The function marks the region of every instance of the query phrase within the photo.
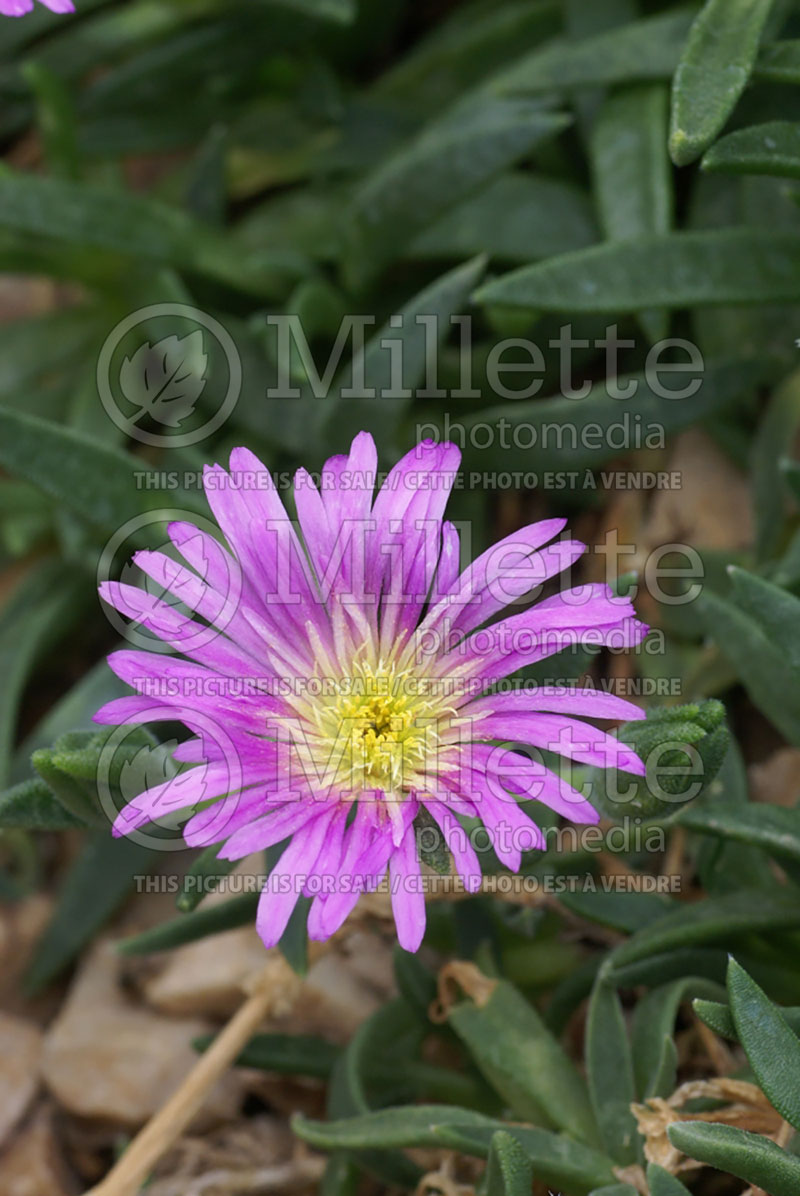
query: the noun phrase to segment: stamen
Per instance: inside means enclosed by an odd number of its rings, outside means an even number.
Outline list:
[[[441,744],[440,724],[452,711],[427,694],[424,680],[380,658],[374,666],[359,651],[351,664],[351,673],[337,684],[333,695],[317,702],[313,714],[317,737],[312,749],[320,761],[336,761],[333,786],[356,797],[363,791],[378,790],[399,799],[425,786],[425,780]]]

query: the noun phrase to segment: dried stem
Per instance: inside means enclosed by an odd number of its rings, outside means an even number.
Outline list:
[[[209,1091],[229,1067],[266,1016],[278,1004],[285,1002],[299,981],[282,958],[274,958],[252,983],[249,995],[213,1043],[201,1057],[178,1089],[139,1133],[109,1173],[87,1196],[136,1196],[153,1167],[186,1128],[202,1106]]]

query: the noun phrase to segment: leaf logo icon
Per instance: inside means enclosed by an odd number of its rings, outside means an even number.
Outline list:
[[[205,376],[208,360],[204,346],[202,330],[198,329],[182,338],[173,334],[152,345],[147,341],[130,357],[125,357],[120,370],[120,385],[123,395],[138,411],[132,422],[148,413],[157,423],[177,429],[186,417],[192,413],[205,386]]]
[[[126,803],[131,803],[146,790],[165,783],[174,779],[175,785],[169,789],[162,799],[162,812],[183,804],[180,793],[181,781],[185,782],[186,774],[179,774],[171,755],[177,746],[177,741],[173,740],[155,747],[143,746],[132,756],[123,760],[119,775],[118,785],[121,794]]]

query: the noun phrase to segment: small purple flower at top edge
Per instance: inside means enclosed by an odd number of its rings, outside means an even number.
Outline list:
[[[544,836],[518,803],[535,798],[576,823],[597,823],[600,817],[582,793],[530,755],[496,745],[499,741],[527,745],[586,764],[644,775],[644,765],[630,748],[581,717],[626,720],[645,717],[637,706],[613,694],[562,684],[517,687],[508,677],[574,643],[623,648],[638,644],[647,633],[630,603],[599,583],[572,588],[509,614],[505,609],[572,565],[586,546],[560,538],[565,519],[539,521],[509,535],[460,571],[460,532],[442,516],[461,460],[456,446],[424,441],[394,466],[376,495],[377,451],[371,435],[360,432],[346,455],[329,458],[316,485],[303,468],[295,474],[296,531],[266,467],[245,447],[231,452],[229,473],[217,464],[205,468],[205,494],[230,549],[189,523],[171,523],[168,536],[185,565],[160,552],[138,551],[134,562],[162,593],[180,595],[182,610],[136,586],[108,581],[99,589],[105,602],[158,637],[179,656],[125,649],[108,657],[113,671],[137,692],[104,705],[94,720],[113,725],[182,720],[195,735],[177,748],[175,760],[196,766],[136,796],[116,817],[114,834],[130,833],[169,811],[195,803],[182,835],[192,848],[221,844],[218,857],[233,861],[288,840],[261,893],[256,926],[266,946],[278,943],[300,894],[310,897],[309,937],[323,940],[339,929],[364,891],[374,891],[387,876],[399,942],[409,952],[419,948],[425,929],[425,899],[415,822],[420,812],[446,845],[469,892],[481,887],[480,860],[460,818],[479,819],[501,864],[518,872],[523,850],[545,846]],[[223,741],[235,747],[234,785]]]
[[[11,17],[18,17],[23,16],[33,11],[34,5],[33,0],[0,0],[0,15]],[[75,11],[72,0],[41,0],[39,1],[52,11],[61,14],[71,13]]]

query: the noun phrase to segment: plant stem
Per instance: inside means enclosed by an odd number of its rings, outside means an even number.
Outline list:
[[[219,1035],[202,1056],[177,1090],[138,1134],[106,1177],[89,1192],[86,1196],[136,1196],[153,1167],[189,1124],[203,1104],[209,1091],[230,1066],[270,1011],[277,1005],[285,1003],[300,982],[282,958],[275,956],[253,982],[250,993]]]

